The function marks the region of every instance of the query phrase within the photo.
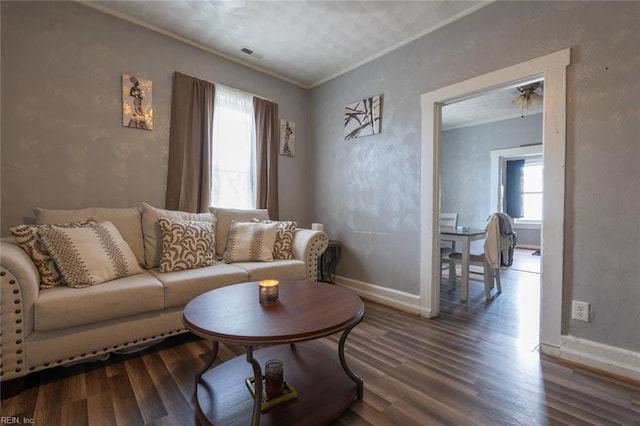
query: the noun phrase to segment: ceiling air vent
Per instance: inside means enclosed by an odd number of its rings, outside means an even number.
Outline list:
[[[263,57],[264,56],[255,52],[251,49],[250,48],[245,46],[241,48],[241,52],[245,53],[258,59],[262,59]]]

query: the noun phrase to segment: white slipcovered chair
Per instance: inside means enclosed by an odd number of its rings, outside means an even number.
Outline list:
[[[494,281],[497,288],[496,296],[502,292],[500,277],[500,271],[501,261],[500,257],[501,247],[501,236],[498,215],[492,213],[485,228],[486,236],[484,244],[484,252],[481,254],[470,254],[470,265],[483,266],[483,271],[485,294],[487,300],[492,300],[491,290],[494,286]],[[453,283],[457,280],[456,273],[456,268],[457,264],[462,262],[462,254],[458,252],[453,252],[449,254],[450,269],[449,272],[450,282]],[[464,300],[468,300],[468,288],[464,288],[460,291],[465,292],[460,299]]]

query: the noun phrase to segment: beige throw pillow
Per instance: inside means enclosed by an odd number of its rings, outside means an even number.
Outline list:
[[[229,230],[232,221],[241,222],[249,222],[255,218],[263,220],[269,220],[269,215],[267,209],[240,209],[230,208],[210,207],[209,210],[215,215],[217,220],[216,233],[216,254],[218,258],[222,258],[222,255],[225,253]]]
[[[193,213],[168,210],[156,208],[146,203],[142,203],[142,228],[144,239],[145,264],[147,269],[158,267],[162,256],[162,231],[158,222],[159,217],[165,217],[173,219],[203,222],[210,222],[214,224],[214,229],[217,221],[215,216],[211,213]]]
[[[101,222],[92,226],[77,228],[53,228],[41,229],[38,233],[44,244],[55,261],[56,265],[67,284],[72,287],[81,288],[144,272],[139,265],[133,252],[116,228],[111,222]]]
[[[230,226],[226,245],[226,249],[223,256],[223,260],[228,263],[248,261],[257,262],[262,262],[273,261],[273,249],[276,237],[276,223],[240,222],[232,221]]]
[[[293,221],[279,221],[261,220],[253,218],[252,222],[271,223],[275,223],[277,227],[276,238],[273,251],[273,258],[279,260],[294,259],[293,250],[293,242],[295,231],[297,227],[297,223]]]
[[[19,225],[11,227],[10,231],[19,246],[27,253],[34,263],[40,275],[40,288],[45,289],[66,284],[55,263],[53,258],[37,233],[41,230],[53,228],[71,228],[91,226],[97,223],[94,219],[90,219],[79,222],[50,225]]]
[[[177,220],[161,217],[158,222],[162,230],[162,255],[159,266],[162,273],[198,268],[215,264],[215,224],[211,222],[204,222]]]

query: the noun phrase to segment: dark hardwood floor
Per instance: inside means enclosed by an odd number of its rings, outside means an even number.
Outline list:
[[[334,425],[563,425],[640,425],[640,386],[560,362],[537,352],[537,343],[539,275],[529,257],[502,271],[503,294],[486,303],[480,276],[471,281],[468,303],[460,304],[458,289],[449,293],[447,284],[441,286],[442,311],[439,318],[430,320],[405,314],[367,301],[364,321],[354,329],[347,342],[347,360],[365,382],[364,399],[356,402],[335,421]],[[26,389],[19,395],[2,401],[0,415],[31,419],[35,425],[198,425],[194,407],[194,376],[208,361],[209,343],[189,335],[181,335],[140,353],[113,356],[107,361],[60,367],[28,376]],[[305,344],[335,355],[338,335]],[[244,352],[240,347],[221,345],[217,364]]]

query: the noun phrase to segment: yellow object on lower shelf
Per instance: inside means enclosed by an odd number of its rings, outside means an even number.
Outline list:
[[[296,390],[288,383],[285,380],[284,386],[284,390],[282,394],[272,399],[268,399],[266,393],[266,385],[263,377],[263,383],[262,387],[263,391],[261,409],[263,411],[274,406],[293,399],[297,398],[298,395]],[[245,381],[247,387],[252,397],[255,398],[255,377],[248,377]]]

